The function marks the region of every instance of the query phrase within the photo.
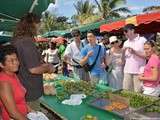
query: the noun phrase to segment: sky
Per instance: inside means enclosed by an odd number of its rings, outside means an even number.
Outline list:
[[[75,2],[79,0],[56,0],[56,13],[61,16],[65,16],[70,17],[76,13],[76,11],[73,5],[75,3],[77,3]],[[156,5],[160,5],[160,0],[127,0],[127,4],[126,5],[132,12],[132,14],[137,14],[142,13],[142,9],[148,6]],[[89,0],[94,4],[95,4],[94,0]]]

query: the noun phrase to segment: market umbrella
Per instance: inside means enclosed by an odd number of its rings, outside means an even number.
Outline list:
[[[130,17],[126,19],[119,21],[113,22],[108,24],[104,24],[100,26],[100,32],[111,32],[119,30],[125,26],[127,24],[131,23],[135,25],[136,27],[137,25],[137,31],[146,32],[160,32],[160,12],[155,12],[157,13],[153,13],[141,14],[136,16]]]
[[[40,37],[36,37],[35,40],[37,42],[48,42],[48,39],[46,38]]]
[[[53,38],[52,37],[51,42],[59,43],[57,44],[63,44],[66,39],[62,37],[58,37],[57,38]]]

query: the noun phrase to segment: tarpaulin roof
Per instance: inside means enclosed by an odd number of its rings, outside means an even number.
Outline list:
[[[100,25],[104,24],[109,21],[106,20],[102,20],[98,22],[91,23],[84,25],[74,28],[72,29],[78,29],[82,32],[91,31],[89,30],[99,29]]]
[[[5,43],[9,41],[10,41],[12,36],[10,35],[6,35],[2,34],[4,35],[0,35],[0,44]]]
[[[127,19],[122,20],[114,22],[107,24],[101,25],[100,28],[100,32],[110,32],[121,29],[122,28],[127,24],[131,23],[135,25],[135,26],[139,26],[137,27],[140,31],[141,28],[141,31],[150,31],[154,32],[158,31],[156,32],[160,31],[160,26],[159,28],[160,22],[160,12],[155,12],[157,13],[151,13],[143,14],[127,18]],[[148,25],[148,26],[145,25],[149,24]]]
[[[70,34],[70,31],[66,30],[57,30],[55,31],[51,31],[46,33],[41,36],[44,37],[50,37],[55,36],[53,37],[65,36],[66,34]]]
[[[102,24],[109,23],[111,21],[115,21],[120,19],[116,19],[114,20],[101,20],[101,21],[88,24],[77,27],[72,28],[70,29],[64,30],[60,30],[52,31],[48,32],[41,36],[45,37],[49,37],[56,36],[54,37],[63,36],[72,36],[70,34],[72,29],[79,29],[81,33],[82,32],[86,32],[92,30],[98,29],[99,31],[99,29]]]
[[[50,0],[1,0],[0,3],[0,31],[12,31],[14,26],[15,26],[16,23],[25,13],[30,12],[37,13],[35,14],[41,15],[41,14],[48,6]]]

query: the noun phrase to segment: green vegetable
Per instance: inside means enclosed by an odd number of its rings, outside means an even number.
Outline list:
[[[160,101],[157,102],[150,106],[145,109],[145,112],[156,112],[160,113]]]
[[[92,84],[91,82],[81,81],[65,81],[62,85],[63,90],[62,91],[57,93],[57,95],[56,95],[58,100],[60,101],[64,100],[64,99],[72,94],[84,93],[85,94],[88,96],[89,95],[93,95],[95,90],[96,85]]]
[[[138,108],[146,105],[151,104],[155,101],[155,99],[151,97],[142,95],[143,94],[138,93],[125,90],[122,90],[122,91],[115,93],[118,94],[124,97],[129,98],[130,102],[130,106],[134,108]]]

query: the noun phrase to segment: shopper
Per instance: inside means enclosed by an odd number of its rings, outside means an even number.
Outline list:
[[[143,94],[145,94],[158,97],[160,94],[160,56],[157,54],[156,53],[155,46],[153,41],[147,41],[144,45],[144,49],[147,59],[148,62],[147,63],[145,66],[144,71],[144,73],[139,76],[139,78],[142,82],[143,80]]]
[[[124,42],[123,49],[123,56],[125,64],[124,69],[124,76],[123,85],[123,89],[132,90],[136,92],[141,92],[141,82],[138,78],[138,76],[140,72],[140,68],[146,64],[144,50],[144,44],[146,41],[146,39],[145,38],[140,36],[139,34],[135,33],[135,26],[132,24],[127,24],[124,28],[124,34],[128,40]]]

